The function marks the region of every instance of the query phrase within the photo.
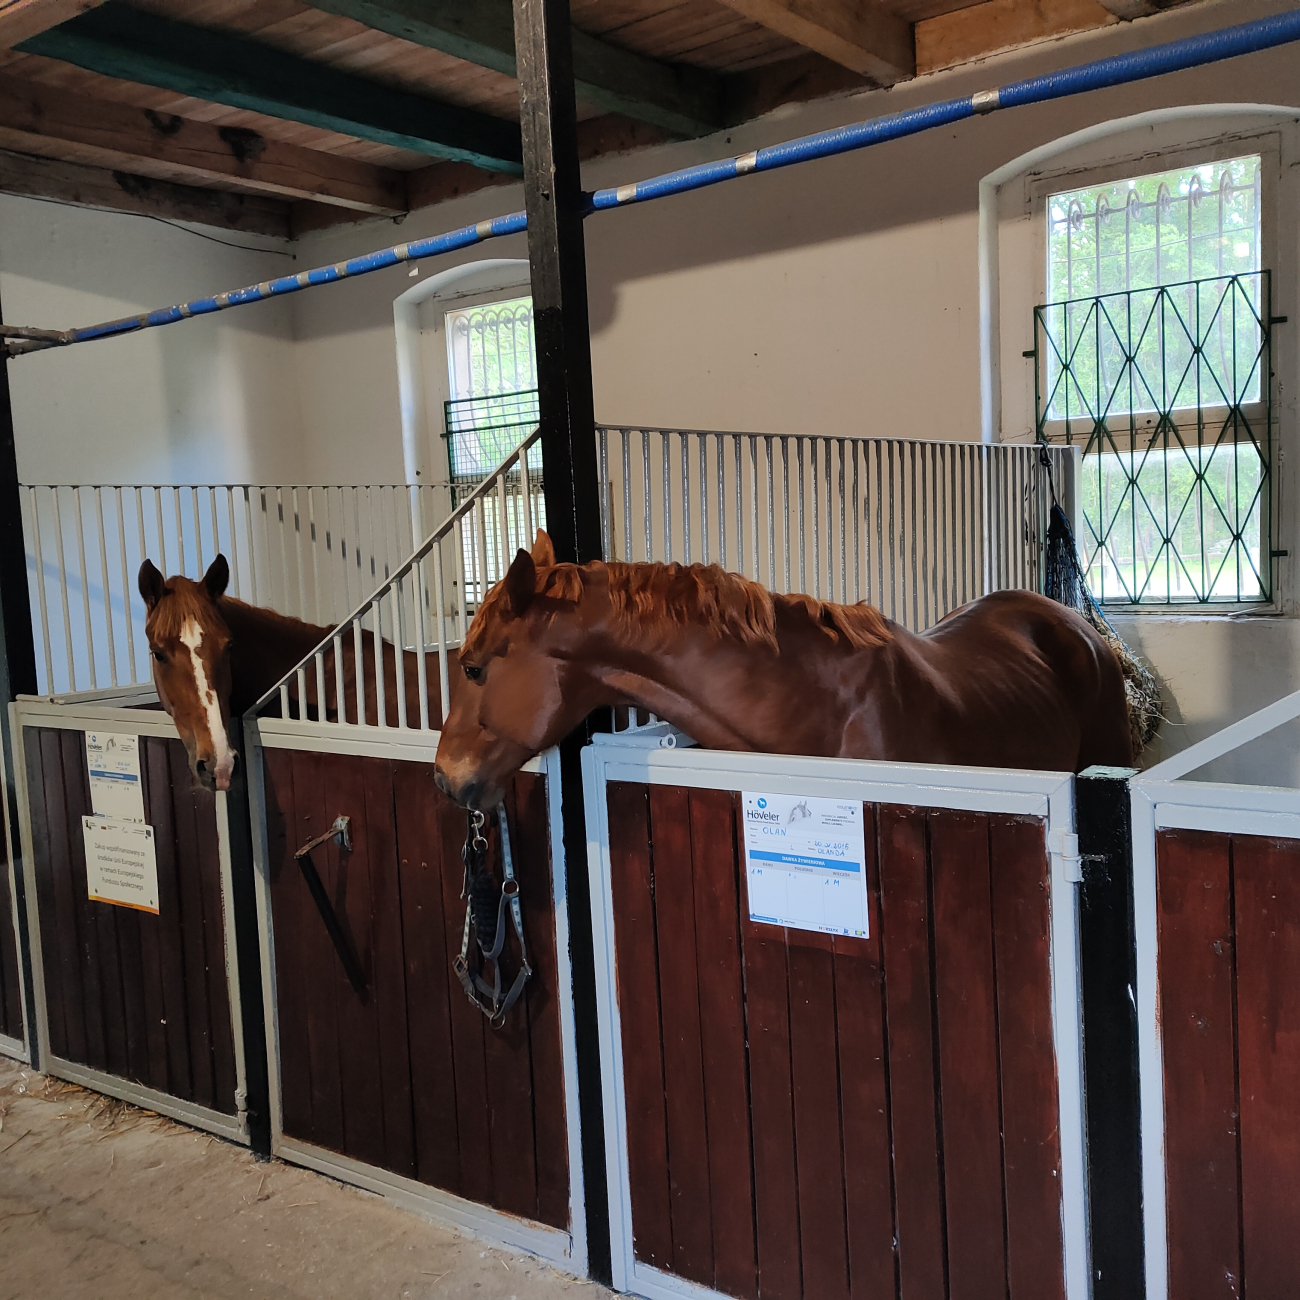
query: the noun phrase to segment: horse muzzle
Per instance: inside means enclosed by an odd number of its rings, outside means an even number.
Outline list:
[[[458,783],[439,765],[435,765],[434,778],[436,786],[459,806],[470,809],[493,809],[502,799],[504,791],[487,781],[473,780]]]

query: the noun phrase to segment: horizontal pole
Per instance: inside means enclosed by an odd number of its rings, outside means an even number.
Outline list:
[[[1100,60],[997,88],[838,128],[622,186],[599,190],[590,196],[590,211],[596,212],[685,193],[733,179],[862,149],[998,110],[1024,106],[1131,83],[1300,41],[1299,10]],[[373,252],[342,262],[187,303],[105,323],[63,331],[44,331],[40,337],[9,338],[1,347],[11,356],[123,334],[278,296],[387,268],[399,263],[445,254],[527,228],[526,213],[516,212],[439,235]]]

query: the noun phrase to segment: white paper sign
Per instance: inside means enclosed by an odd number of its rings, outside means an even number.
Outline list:
[[[158,883],[153,828],[142,823],[95,816],[82,816],[87,870],[89,899],[135,908],[158,915]]]
[[[102,733],[86,732],[85,736],[93,812],[101,817],[144,823],[145,817],[139,759],[138,736],[115,733]]]
[[[831,934],[868,937],[869,923],[862,803],[833,799],[744,792],[743,797],[744,835],[750,916],[755,921]]]

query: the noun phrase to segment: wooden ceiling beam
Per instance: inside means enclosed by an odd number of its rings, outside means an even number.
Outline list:
[[[1098,0],[1011,0],[987,0],[969,7],[915,24],[918,75],[954,66],[1001,51],[1118,22],[1118,16]]]
[[[288,238],[290,234],[289,203],[259,195],[245,195],[175,184],[98,168],[27,156],[0,150],[0,193],[53,200],[70,205],[96,208]]]
[[[111,2],[27,40],[17,47],[23,52],[68,62],[100,74],[297,122],[433,157],[467,162],[493,170],[521,171],[521,143],[517,124],[373,82],[278,50],[252,40],[159,17]]]
[[[104,0],[0,0],[0,49],[9,49],[21,42],[50,28],[59,25],[104,2]]]
[[[723,127],[723,77],[687,66],[671,66],[608,44],[575,28],[572,34],[576,99],[595,108],[662,127],[678,135],[699,136]],[[314,8],[348,18],[381,32],[515,78],[516,74],[513,16],[511,0],[334,0],[304,0]]]
[[[239,189],[294,200],[311,200],[365,213],[394,216],[407,210],[405,174],[348,158],[272,140],[245,128],[222,127],[69,93],[62,89],[7,77],[0,81],[0,148],[148,176],[155,179]]]
[[[729,7],[745,17],[883,86],[911,77],[916,70],[912,26],[886,9],[878,0],[722,0]]]
[[[1102,7],[1118,18],[1125,20],[1130,20],[1159,12],[1159,7],[1150,0],[1098,0]]]

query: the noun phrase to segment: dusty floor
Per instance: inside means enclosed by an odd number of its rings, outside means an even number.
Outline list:
[[[280,1162],[259,1162],[241,1148],[0,1059],[0,1300],[49,1294],[64,1300],[129,1300],[222,1298],[349,1300],[468,1297],[478,1300],[550,1300],[555,1297],[607,1300],[612,1292],[556,1273],[547,1265],[442,1229],[366,1193]]]

